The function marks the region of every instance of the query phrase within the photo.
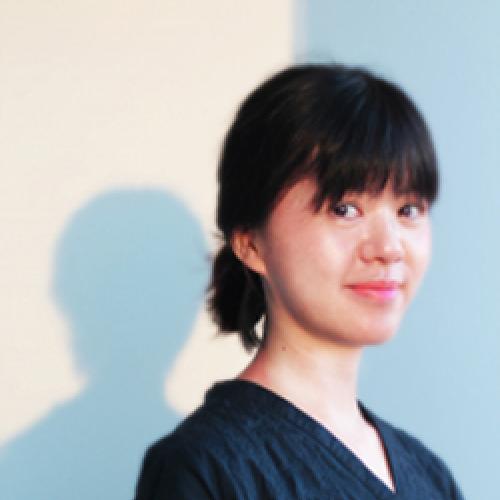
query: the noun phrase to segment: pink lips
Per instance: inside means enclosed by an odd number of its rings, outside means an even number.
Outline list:
[[[398,281],[383,280],[377,281],[361,282],[349,285],[347,287],[360,296],[382,302],[388,301],[394,299],[398,294],[402,285]]]

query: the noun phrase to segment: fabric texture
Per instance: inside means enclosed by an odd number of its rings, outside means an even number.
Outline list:
[[[286,400],[257,384],[240,380],[220,382],[208,391],[203,405],[179,425],[175,431],[152,446],[146,454],[137,487],[136,500],[204,500],[311,499],[352,500],[374,499],[463,500],[462,496],[445,464],[416,439],[379,418],[359,403],[363,415],[377,430],[384,444],[391,469],[396,491],[392,491],[367,468],[357,457],[323,426]]]

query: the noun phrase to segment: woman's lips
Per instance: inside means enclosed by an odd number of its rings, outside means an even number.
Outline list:
[[[397,297],[400,291],[402,284],[396,281],[372,281],[368,282],[361,282],[348,285],[347,287],[360,296],[377,301],[384,302],[392,300]]]

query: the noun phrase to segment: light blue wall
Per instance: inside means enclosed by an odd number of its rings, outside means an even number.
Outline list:
[[[386,346],[370,350],[365,360],[361,389],[362,399],[378,413],[415,434],[442,456],[453,470],[468,499],[495,500],[499,498],[497,479],[500,456],[500,349],[499,294],[500,270],[498,253],[500,249],[500,158],[499,145],[500,129],[500,2],[492,0],[475,3],[443,0],[424,2],[397,0],[370,1],[366,0],[297,2],[296,31],[296,60],[328,60],[363,65],[402,84],[414,98],[427,118],[434,135],[441,166],[442,189],[440,199],[434,210],[434,256],[429,275],[396,340]]]
[[[131,499],[142,459],[147,446],[173,427],[180,418],[176,411],[164,403],[164,378],[188,337],[202,301],[208,277],[208,249],[199,222],[184,203],[170,192],[158,189],[123,189],[101,193],[82,207],[72,216],[59,239],[54,260],[53,293],[55,301],[67,320],[71,338],[71,346],[88,381],[85,389],[76,397],[58,406],[0,451],[0,499],[5,500],[66,500]]]

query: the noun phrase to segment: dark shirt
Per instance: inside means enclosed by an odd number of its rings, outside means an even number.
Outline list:
[[[136,500],[186,500],[221,499],[225,500],[262,499],[332,499],[339,500],[392,499],[418,500],[463,499],[444,463],[416,439],[380,419],[359,403],[363,415],[377,430],[384,444],[396,489],[395,494],[363,464],[356,456],[322,425],[281,397],[254,383],[238,380],[217,383],[207,394],[203,405],[180,424],[173,433],[154,444],[147,452],[137,487]]]

